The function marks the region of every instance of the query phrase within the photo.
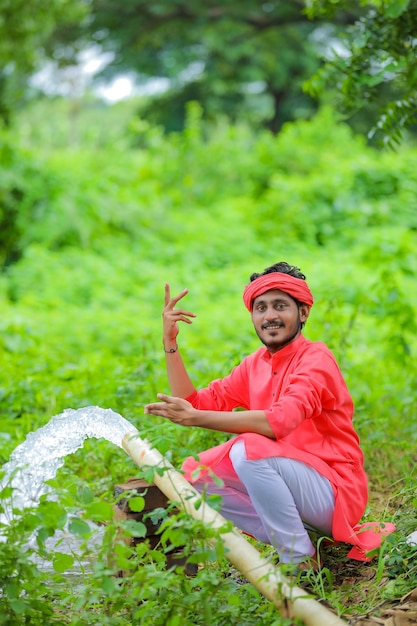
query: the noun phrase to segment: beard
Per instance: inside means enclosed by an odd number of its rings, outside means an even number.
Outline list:
[[[293,331],[281,338],[275,337],[277,338],[266,339],[260,334],[255,327],[255,331],[257,335],[260,340],[264,345],[271,353],[275,353],[296,339],[301,332],[302,328],[302,324],[299,315],[298,316],[297,322]],[[286,324],[281,328],[286,330]]]

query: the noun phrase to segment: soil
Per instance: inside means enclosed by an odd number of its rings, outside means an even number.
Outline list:
[[[328,568],[332,576],[332,588],[339,592],[343,598],[343,607],[351,607],[339,616],[350,626],[417,626],[417,589],[411,590],[401,598],[386,600],[376,600],[382,596],[381,590],[390,580],[384,577],[377,583],[377,560],[366,563],[345,558],[350,546],[340,545],[324,548],[323,561],[323,566]],[[314,595],[313,587],[309,584],[308,577],[302,587],[311,590]],[[360,606],[372,606],[370,610],[364,613],[360,610]],[[335,612],[329,605],[330,611]],[[374,597],[376,602],[371,602]]]

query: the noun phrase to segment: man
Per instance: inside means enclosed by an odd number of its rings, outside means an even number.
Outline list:
[[[179,322],[192,323],[195,313],[176,307],[188,289],[171,298],[169,285],[165,284],[165,305],[163,311],[163,340],[169,384],[173,395],[157,394],[160,401],[146,406],[145,413],[164,417],[180,425],[206,428],[236,434],[230,441],[201,453],[198,462],[190,456],[183,465],[187,477],[199,491],[222,495],[222,514],[244,532],[276,548],[281,562],[319,567],[319,558],[308,531],[313,530],[324,536],[354,544],[349,557],[367,561],[367,553],[380,545],[382,535],[394,529],[390,524],[385,529],[357,526],[366,506],[368,495],[363,455],[352,422],[354,409],[352,400],[334,356],[324,343],[308,341],[301,333],[313,305],[313,296],[300,269],[281,261],[252,276],[243,293],[244,304],[251,314],[255,331],[264,346],[248,356],[224,378],[212,381],[207,388],[197,391],[189,378],[178,348]],[[210,470],[224,482],[221,488],[210,479]]]

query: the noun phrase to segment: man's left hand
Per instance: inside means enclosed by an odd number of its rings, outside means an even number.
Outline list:
[[[196,414],[196,411],[190,403],[182,398],[170,396],[163,394],[157,394],[157,398],[161,401],[145,405],[144,410],[145,414],[149,414],[163,417],[168,419],[172,422],[184,426],[190,426],[194,425],[193,420]]]

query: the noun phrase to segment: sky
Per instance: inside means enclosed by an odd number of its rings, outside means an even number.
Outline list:
[[[136,84],[133,75],[122,74],[109,82],[102,81],[98,84],[93,85],[93,79],[112,59],[111,55],[99,53],[95,48],[91,48],[81,53],[78,65],[62,68],[58,68],[56,64],[52,62],[46,63],[43,68],[32,77],[31,84],[49,95],[60,95],[66,97],[80,97],[90,90],[108,103],[113,103],[137,95],[153,95],[164,92],[169,86],[169,79],[155,78],[144,81],[140,86]]]

